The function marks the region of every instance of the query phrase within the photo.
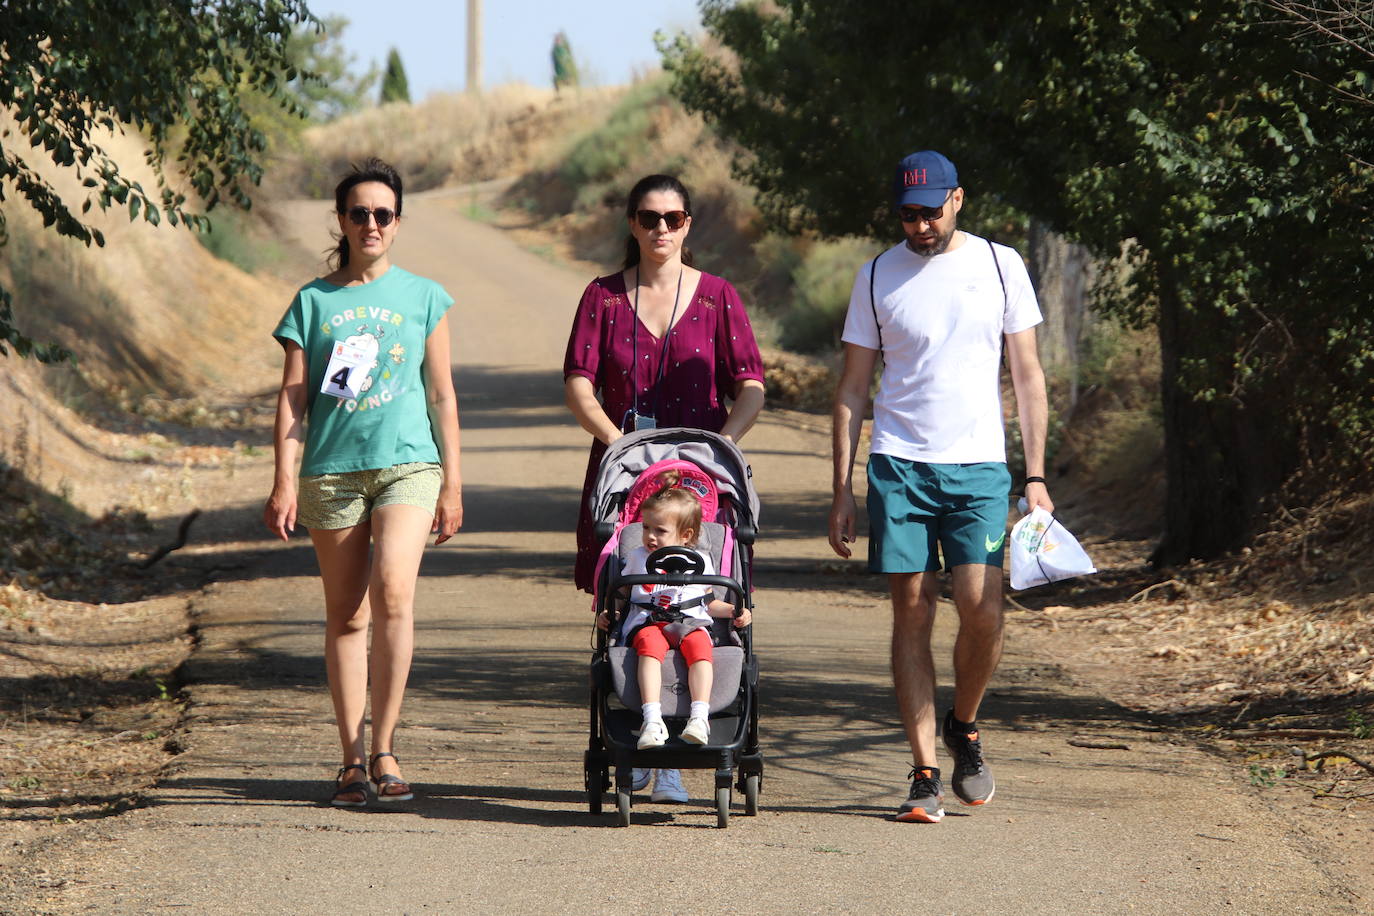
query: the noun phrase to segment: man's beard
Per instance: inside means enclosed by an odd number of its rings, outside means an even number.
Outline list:
[[[926,257],[932,257],[944,253],[947,249],[957,228],[957,224],[952,222],[947,232],[938,234],[928,245],[918,246],[908,236],[907,247],[916,254]]]

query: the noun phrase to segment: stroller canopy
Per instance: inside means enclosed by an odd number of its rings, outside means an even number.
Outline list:
[[[655,463],[671,459],[690,461],[712,476],[721,496],[728,498],[737,515],[736,521],[758,525],[759,501],[753,486],[750,466],[737,446],[719,434],[697,429],[677,427],[636,431],[623,436],[610,446],[602,460],[594,486],[588,498],[594,518],[598,521],[614,521],[623,495],[628,493],[641,474]]]

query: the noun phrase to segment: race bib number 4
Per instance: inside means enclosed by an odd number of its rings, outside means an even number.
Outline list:
[[[344,399],[356,399],[360,393],[360,388],[372,363],[372,356],[363,349],[337,341],[333,346],[322,384],[321,393]]]

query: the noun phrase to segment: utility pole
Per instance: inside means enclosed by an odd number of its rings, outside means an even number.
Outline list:
[[[481,93],[481,0],[467,0],[467,18],[466,91],[473,94]]]

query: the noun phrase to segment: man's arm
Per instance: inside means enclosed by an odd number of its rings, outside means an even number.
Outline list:
[[[1043,370],[1038,357],[1034,327],[1017,333],[1005,335],[1008,359],[1019,417],[1027,476],[1044,478],[1045,474],[1045,449],[1048,426],[1048,401]],[[1024,491],[1029,511],[1041,507],[1052,513],[1054,508],[1045,483],[1031,483],[1026,485]]]
[[[844,368],[836,390],[833,408],[832,448],[833,466],[833,498],[829,521],[829,541],[832,548],[840,557],[851,557],[850,543],[855,542],[857,509],[852,482],[853,465],[862,425],[869,401],[869,394],[878,351],[847,342],[845,346]]]

